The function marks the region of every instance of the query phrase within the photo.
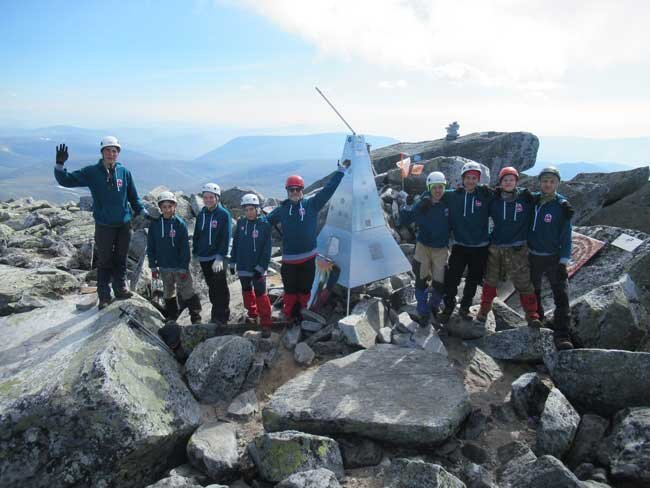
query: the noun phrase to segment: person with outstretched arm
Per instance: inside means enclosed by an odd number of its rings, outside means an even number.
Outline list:
[[[267,220],[271,225],[282,224],[282,256],[281,275],[284,287],[283,312],[286,320],[292,320],[297,322],[302,320],[301,310],[305,308],[309,302],[312,284],[315,276],[315,260],[317,253],[316,245],[318,213],[332,197],[351,163],[349,158],[339,164],[338,169],[323,188],[313,196],[305,198],[303,193],[304,187],[304,179],[297,175],[292,175],[287,178],[285,186],[288,198],[284,201],[268,215]]]
[[[103,310],[111,301],[111,284],[116,299],[131,298],[132,292],[128,289],[126,280],[128,251],[132,234],[131,225],[132,215],[149,217],[139,196],[130,171],[117,160],[121,150],[121,145],[116,137],[108,136],[101,139],[100,150],[102,156],[96,164],[87,166],[75,171],[69,172],[63,167],[69,156],[68,147],[64,144],[57,146],[54,175],[58,184],[64,187],[89,187],[93,200],[93,214],[95,221],[95,246],[97,254],[97,292],[99,300],[98,308]]]

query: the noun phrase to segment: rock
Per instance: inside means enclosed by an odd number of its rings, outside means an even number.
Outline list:
[[[237,395],[245,379],[253,360],[255,350],[253,345],[249,340],[236,336],[222,336],[211,338],[200,344],[192,351],[186,363],[186,373],[190,388],[200,401],[207,403],[213,403],[219,401],[229,401]]]
[[[282,339],[285,348],[289,350],[293,350],[300,341],[301,340],[302,330],[300,326],[292,326],[287,329]]]
[[[385,480],[387,488],[466,488],[465,484],[453,475],[448,472],[440,465],[428,463],[421,460],[415,460],[399,458],[392,461],[386,473]]]
[[[171,477],[178,477],[185,478],[189,481],[196,484],[201,485],[205,485],[210,483],[209,478],[203,473],[195,468],[191,464],[187,463],[176,467],[170,470],[168,474]]]
[[[79,206],[80,210],[90,212],[92,212],[93,208],[93,200],[92,196],[86,195],[79,197]]]
[[[492,474],[487,469],[480,465],[473,463],[466,463],[463,470],[465,478],[466,479],[468,488],[499,488],[494,481]]]
[[[254,390],[250,389],[236,396],[228,408],[228,415],[238,419],[244,419],[248,418],[259,411],[259,404]]]
[[[452,142],[444,139],[414,143],[399,143],[371,151],[371,158],[377,173],[388,171],[394,168],[402,153],[420,157],[418,164],[425,163],[424,176],[435,170],[442,170],[450,181],[452,175],[445,172],[445,168],[441,165],[431,168],[426,166],[426,161],[441,156],[459,156],[476,161],[488,167],[493,176],[492,183],[496,183],[499,170],[505,166],[514,166],[521,172],[534,166],[539,146],[539,139],[531,133],[523,132],[506,133],[502,132],[482,132],[461,136]],[[455,180],[448,185],[454,188]]]
[[[432,353],[442,354],[442,355],[447,356],[448,354],[447,350],[435,330],[430,325],[429,327],[419,328],[411,335],[408,347],[419,348]]]
[[[415,290],[413,286],[408,286],[394,291],[390,297],[390,305],[394,310],[398,310],[406,305],[414,304],[416,300],[415,299]],[[402,249],[408,255],[408,249],[405,249],[409,246],[413,246],[413,252],[410,253],[413,254],[414,250],[414,246],[410,244],[403,244],[399,247],[406,246],[406,247]]]
[[[291,429],[328,435],[355,435],[397,444],[438,445],[454,434],[470,411],[469,399],[461,376],[444,356],[420,350],[405,349],[387,345],[377,345],[372,349],[359,351],[342,358],[333,360],[307,371],[278,388],[263,410],[263,424],[268,431]],[[404,416],[404,405],[409,405],[409,414]]]
[[[650,233],[650,183],[646,182],[639,190],[608,206],[601,208],[592,214],[587,224],[598,226],[618,226],[628,229],[634,229],[646,233]]]
[[[338,327],[345,337],[346,341],[351,345],[361,347],[367,349],[374,347],[377,334],[375,330],[370,324],[365,316],[359,315],[348,315],[338,321]]]
[[[464,456],[471,461],[475,463],[483,465],[488,463],[490,457],[488,451],[475,443],[467,442],[462,445],[461,451]]]
[[[572,178],[570,182],[589,183],[594,183],[601,184],[607,187],[607,192],[605,195],[604,206],[608,206],[636,192],[647,185],[650,175],[650,167],[644,166],[630,170],[607,173],[581,173]]]
[[[500,488],[517,488],[524,485],[518,484],[518,480],[524,476],[528,472],[531,465],[535,462],[537,458],[527,445],[520,441],[514,441],[498,448],[497,454],[501,467],[498,471],[498,479]]]
[[[187,445],[187,455],[191,464],[215,481],[231,481],[236,478],[239,458],[236,430],[233,424],[220,422],[210,422],[200,426],[191,437]]]
[[[389,278],[384,279],[376,281],[366,286],[366,292],[369,296],[378,298],[389,299],[394,291]]]
[[[609,421],[602,417],[592,414],[586,414],[582,417],[579,425],[570,450],[567,456],[567,465],[573,467],[577,466],[582,463],[589,463],[595,461],[599,445],[605,434],[609,426]]]
[[[416,332],[419,327],[417,322],[415,322],[407,312],[402,312],[398,315],[394,325],[394,327],[397,332],[412,334]]]
[[[74,276],[67,272],[51,268],[29,269],[17,268],[0,264],[0,316],[29,311],[48,303],[48,300],[59,300],[64,295],[79,290],[80,283]]]
[[[174,476],[170,476],[162,479],[152,484],[147,486],[146,488],[202,488],[203,485],[198,484],[186,478]]]
[[[520,418],[525,419],[529,417],[538,417],[542,414],[546,401],[551,389],[543,380],[541,376],[537,373],[525,373],[515,380],[511,386],[511,401],[514,409]]]
[[[274,483],[280,482],[292,474],[320,468],[324,468],[333,472],[337,478],[342,478],[344,474],[341,454],[337,443],[330,438],[293,431],[283,431],[285,432],[265,433],[259,436],[248,446],[249,452],[258,470],[260,476],[263,480]]]
[[[495,319],[497,332],[504,330],[513,329],[526,326],[526,321],[524,317],[509,306],[499,298],[495,298],[493,302],[492,311]]]
[[[617,413],[613,419],[611,433],[602,441],[598,455],[600,462],[608,466],[613,479],[619,481],[628,481],[636,483],[640,486],[650,486],[650,408],[628,408]]]
[[[550,455],[546,455],[540,457],[532,463],[528,465],[522,476],[517,479],[515,484],[509,485],[499,485],[505,488],[510,487],[543,488],[583,488],[582,484],[574,474],[556,458]]]
[[[449,335],[460,338],[464,340],[468,340],[479,339],[485,336],[487,332],[486,323],[479,322],[475,320],[469,320],[461,318],[457,315],[453,315],[445,326],[445,328]]]
[[[558,388],[552,389],[547,398],[537,431],[536,448],[536,452],[538,456],[545,455],[551,455],[559,459],[563,458],[568,451],[570,447],[580,422],[580,416]]]
[[[575,349],[568,351],[561,351],[548,360],[546,364],[556,385],[579,412],[592,412],[604,416],[609,416],[626,407],[643,406],[650,406],[650,377],[647,373],[650,369],[650,353],[594,349]]]
[[[300,325],[300,326],[303,331],[310,332],[316,332],[322,329],[324,325],[325,324],[319,323],[321,322],[307,320],[303,320]]]
[[[344,466],[347,469],[378,465],[381,461],[383,456],[383,449],[379,444],[369,439],[354,437],[337,438],[342,457]]]
[[[293,474],[278,484],[275,488],[340,488],[340,485],[334,473],[328,469],[322,468],[305,471]]]
[[[193,219],[195,215],[192,208],[191,198],[184,195],[183,191],[175,191],[174,194],[177,200],[176,213],[180,218],[184,219],[186,223]],[[164,191],[172,191],[171,189],[165,186],[159,186],[152,190],[143,197],[143,200],[152,204],[146,208],[154,218],[158,218],[160,214],[159,208],[157,203],[157,199],[160,193]]]
[[[459,439],[474,440],[478,439],[487,428],[488,417],[479,409],[475,409],[470,414],[458,435]]]
[[[467,341],[468,345],[478,347],[491,356],[496,359],[520,362],[535,363],[541,363],[545,354],[547,354],[555,350],[553,339],[553,332],[548,329],[536,329],[528,327],[521,327],[514,329],[500,331],[477,340]]]
[[[352,315],[358,315],[364,317],[374,330],[377,332],[383,327],[389,325],[388,313],[380,298],[372,298],[360,301],[352,310]]]
[[[570,332],[575,346],[583,348],[618,349],[634,351],[638,349],[644,339],[648,334],[648,315],[639,302],[635,287],[629,276],[625,275],[622,280],[601,286],[582,296],[571,305],[571,319]]]
[[[315,358],[315,354],[313,350],[305,342],[301,342],[296,345],[294,352],[294,358],[297,363],[303,365],[309,365]]]
[[[2,335],[0,377],[0,451],[2,484],[6,486],[106,486],[141,487],[160,479],[174,463],[174,454],[182,450],[192,432],[200,422],[200,409],[182,379],[180,366],[171,355],[137,329],[133,329],[120,314],[120,307],[126,307],[139,317],[146,328],[155,334],[162,325],[162,316],[143,299],[135,298],[112,304],[98,314],[95,310],[79,313],[73,301],[61,300],[48,307],[0,319],[0,331]]]
[[[481,391],[487,391],[492,385],[496,381],[503,377],[503,372],[501,368],[493,358],[486,354],[480,348],[473,348],[468,351],[468,364],[465,370],[465,383],[470,392]]]
[[[392,333],[392,329],[389,327],[382,327],[378,332],[378,337],[377,335],[378,340],[380,343],[389,344],[391,343]]]
[[[245,194],[252,193],[257,195],[260,202],[264,202],[264,198],[262,194],[251,188],[240,188],[236,186],[235,187],[222,191],[220,199],[222,205],[231,210],[240,209],[241,205],[241,199]]]
[[[393,289],[398,289],[403,288],[412,284],[411,274],[407,273],[401,273],[401,274],[390,276],[390,283]]]

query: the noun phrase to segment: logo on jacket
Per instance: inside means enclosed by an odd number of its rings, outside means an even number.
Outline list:
[[[480,207],[482,206],[482,202],[481,201],[477,199],[474,203],[476,207]]]
[[[218,221],[214,220],[211,223],[211,227],[214,229],[216,229],[218,224]]]
[[[548,213],[544,215],[544,222],[549,223],[551,223],[553,218],[552,214]]]
[[[176,235],[176,230],[172,228],[169,233],[169,237],[174,238]]]
[[[121,179],[117,179],[116,182],[118,189],[122,187],[123,185],[123,180]]]
[[[256,239],[257,238],[259,237],[259,231],[255,229],[251,234],[252,238]]]
[[[519,213],[523,211],[523,205],[520,203],[516,203],[516,212]]]

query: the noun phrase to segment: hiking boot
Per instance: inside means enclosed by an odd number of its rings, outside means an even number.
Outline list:
[[[116,291],[115,290],[115,295],[116,299],[129,299],[133,297],[133,292],[132,292],[126,288],[123,288]]]
[[[451,304],[445,304],[445,306],[443,310],[438,316],[438,320],[443,324],[447,323],[452,315],[455,308],[455,303]]]
[[[109,297],[107,298],[100,298],[99,301],[98,306],[98,310],[101,310],[107,307],[111,302],[111,298]]]
[[[563,337],[558,337],[560,338],[555,338],[555,341],[556,349],[560,351],[563,350],[569,350],[574,348],[573,344],[572,343],[569,338]]]
[[[531,318],[527,317],[527,325],[532,328],[536,328],[537,329],[542,328],[542,322],[537,318]]]
[[[420,328],[424,328],[429,326],[430,324],[431,316],[429,315],[421,315],[418,319],[417,321]]]
[[[190,311],[190,319],[192,324],[200,324],[202,319],[200,313],[198,313]]]

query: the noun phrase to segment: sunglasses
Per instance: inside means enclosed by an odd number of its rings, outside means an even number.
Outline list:
[[[303,188],[299,187],[291,187],[287,188],[287,190],[289,193],[297,193],[302,192]]]

